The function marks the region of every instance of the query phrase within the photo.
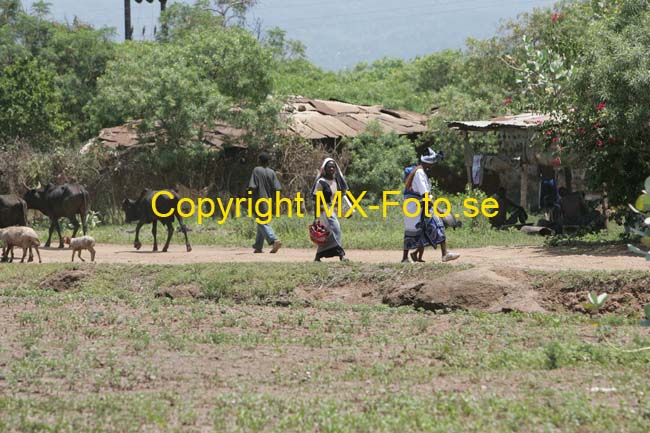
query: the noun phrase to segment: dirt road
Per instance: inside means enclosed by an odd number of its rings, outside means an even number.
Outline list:
[[[613,247],[571,249],[567,248],[523,247],[493,247],[458,249],[462,257],[453,264],[469,264],[494,268],[501,267],[544,270],[548,271],[573,269],[586,270],[643,270],[650,271],[650,262],[629,253],[621,246]],[[98,244],[96,262],[101,263],[166,264],[178,264],[218,262],[309,262],[313,260],[315,250],[283,248],[276,254],[253,254],[251,249],[207,246],[194,246],[192,253],[186,253],[182,245],[172,245],[167,253],[153,252],[144,249],[137,251],[130,245]],[[368,263],[397,263],[401,258],[401,251],[365,250],[347,250],[347,256],[353,261]],[[41,248],[43,263],[70,262],[71,251],[67,249]],[[425,253],[425,261],[440,261],[440,252],[429,249]],[[81,255],[89,260],[89,253],[85,252]],[[334,258],[323,262],[337,262]]]

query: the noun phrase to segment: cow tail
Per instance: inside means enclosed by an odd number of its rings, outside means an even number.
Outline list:
[[[89,194],[85,188],[83,190],[83,200],[82,209],[80,209],[80,214],[81,224],[83,229],[82,233],[86,236],[87,222],[87,217],[89,209]]]
[[[89,209],[88,203],[89,201],[89,193],[84,188],[83,195],[84,202],[83,205],[83,213],[84,215],[88,213]]]

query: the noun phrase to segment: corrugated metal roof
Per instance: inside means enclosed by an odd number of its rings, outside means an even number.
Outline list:
[[[153,142],[155,139],[155,134],[150,132],[142,136],[138,136],[138,128],[142,121],[133,121],[126,124],[110,128],[106,128],[101,130],[97,138],[105,148],[121,149],[140,145]],[[216,124],[211,127],[206,129],[203,134],[203,141],[205,145],[215,150],[220,150],[225,146],[229,147],[246,148],[246,146],[241,139],[246,132],[245,130],[234,128],[230,126],[221,124]]]
[[[484,131],[497,130],[507,128],[516,128],[525,129],[538,127],[547,121],[551,120],[551,116],[537,113],[522,113],[522,114],[507,116],[493,118],[487,121],[456,121],[448,122],[448,127],[462,130],[475,131]]]
[[[428,116],[414,112],[385,109],[379,106],[368,106],[356,105],[338,101],[333,101],[296,97],[286,103],[279,117],[288,124],[289,132],[310,140],[331,138],[354,137],[364,132],[371,121],[378,121],[385,132],[393,132],[399,135],[414,134],[426,132]],[[124,148],[138,145],[155,140],[152,132],[140,138],[137,132],[140,121],[134,121],[127,124],[101,130],[98,139],[107,148]],[[204,132],[204,143],[217,151],[224,147],[233,147],[246,148],[241,138],[247,131],[218,123]]]
[[[130,147],[131,146],[148,142],[154,137],[151,133],[139,138],[137,129],[141,122],[137,121],[129,122],[129,123],[111,128],[102,129],[98,137],[105,147],[112,148]]]
[[[386,132],[394,132],[399,135],[413,134],[425,132],[427,128],[428,116],[413,112],[386,109],[379,106],[366,106],[351,104],[339,101],[331,101],[297,97],[285,104],[283,111],[283,118],[287,120],[289,129],[304,138],[311,139],[353,137],[364,132],[371,121],[377,120]]]

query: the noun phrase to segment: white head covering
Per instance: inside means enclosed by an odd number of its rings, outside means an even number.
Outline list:
[[[436,152],[434,151],[430,148],[428,148],[428,154],[425,154],[420,157],[420,161],[425,164],[433,164],[439,159],[443,159],[444,157],[444,153],[442,152]]]
[[[332,158],[326,158],[320,166],[319,173],[316,179],[312,188],[311,193],[313,195],[315,194],[318,181],[322,178],[324,173],[325,167],[329,162],[333,162],[336,166],[335,181],[336,179],[338,189],[342,191],[348,191],[348,185],[346,179],[345,179],[337,162]]]

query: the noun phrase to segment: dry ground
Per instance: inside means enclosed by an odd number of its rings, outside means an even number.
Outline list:
[[[97,263],[68,265],[70,250],[43,249],[44,265],[0,264],[0,431],[5,432],[252,432],[570,432],[575,433],[620,431],[646,433],[650,428],[649,375],[650,351],[636,351],[650,345],[650,327],[639,327],[640,307],[650,302],[650,264],[616,247],[593,249],[551,249],[532,247],[462,249],[462,258],[451,265],[418,264],[400,265],[400,251],[347,251],[352,263],[312,263],[313,249],[283,249],[277,254],[254,254],[248,249],[197,246],[190,254],[175,244],[167,254],[133,250],[129,245],[98,245]],[[610,292],[604,314],[585,315],[583,305],[587,291]],[[428,250],[425,257],[430,263],[439,259],[439,251]]]
[[[495,268],[507,267],[512,268],[552,271],[565,270],[641,270],[650,271],[650,262],[629,253],[622,246],[595,247],[557,248],[527,246],[525,247],[495,247],[469,248],[453,250],[461,254],[461,258],[452,264],[468,264],[476,266]],[[282,248],[276,255],[268,254],[268,247],[264,254],[253,254],[251,249],[208,246],[194,246],[192,252],[187,253],[182,245],[171,245],[167,253],[149,251],[150,246],[144,246],[139,252],[130,245],[98,244],[96,261],[100,263],[147,264],[177,264],[239,262],[281,262],[296,263],[313,261],[314,249],[304,249]],[[347,255],[352,261],[364,263],[394,263],[401,261],[401,251],[369,250],[348,250]],[[71,252],[67,249],[43,248],[41,254],[45,263],[62,263],[70,261]],[[429,248],[425,254],[425,260],[436,262],[440,260],[440,253]],[[88,259],[90,253],[86,252],[81,255]]]

